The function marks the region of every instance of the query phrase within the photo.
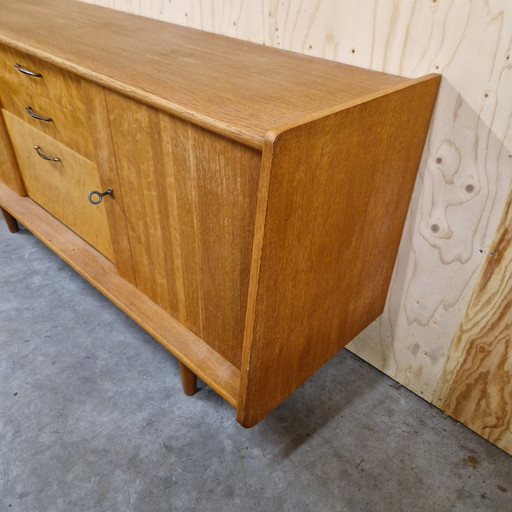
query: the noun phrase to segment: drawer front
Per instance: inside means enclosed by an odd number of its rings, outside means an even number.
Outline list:
[[[12,88],[12,84],[4,83],[0,80],[0,98],[3,108],[7,110],[30,125],[54,139],[60,142],[89,159],[93,160],[93,155],[88,128],[88,122],[86,117],[62,106],[44,97],[25,90],[21,92]]]
[[[113,252],[104,204],[92,205],[87,198],[89,192],[93,190],[101,191],[101,186],[96,166],[90,161],[22,121],[7,111],[2,110],[29,196],[108,258],[114,260]],[[39,146],[42,153],[53,158],[59,158],[58,162],[42,159],[34,147]],[[108,196],[105,200],[111,200]]]
[[[13,91],[21,98],[27,97],[27,99],[43,97],[51,100],[69,110],[85,115],[85,106],[83,98],[80,79],[74,75],[24,53],[2,46],[0,50],[0,84],[2,92],[7,89]],[[41,76],[31,76],[25,72],[30,72]],[[17,64],[25,73],[15,67]]]

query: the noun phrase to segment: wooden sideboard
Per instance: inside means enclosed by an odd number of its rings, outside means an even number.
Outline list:
[[[16,231],[18,220],[169,350],[180,362],[185,393],[194,394],[197,374],[235,408],[239,423],[252,427],[382,312],[415,178],[439,84],[439,75],[408,79],[326,61],[67,0],[0,0],[0,151],[0,205],[11,231]]]

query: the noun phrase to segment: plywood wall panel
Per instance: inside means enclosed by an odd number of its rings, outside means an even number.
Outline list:
[[[512,278],[512,195],[491,251],[485,256],[486,260],[445,365],[443,373],[436,392],[435,404],[446,412],[502,448],[512,454]]]
[[[94,3],[273,46],[413,78],[431,72],[443,73],[443,81],[411,204],[385,312],[350,345],[351,350],[428,400],[432,400],[452,342],[505,207],[512,181],[512,2],[505,0],[221,0],[172,0],[135,1],[125,0],[88,0]]]

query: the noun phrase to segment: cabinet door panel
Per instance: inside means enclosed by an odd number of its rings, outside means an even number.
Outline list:
[[[235,366],[240,367],[249,273],[261,156],[259,152],[112,92],[106,92],[113,142],[118,169],[119,183],[126,219],[126,228],[131,250],[130,256],[136,286],[190,329]]]

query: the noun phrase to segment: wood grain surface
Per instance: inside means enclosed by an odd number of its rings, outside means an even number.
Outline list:
[[[376,0],[369,2],[349,0],[261,0],[250,2],[239,0],[200,1],[186,0],[159,0],[145,1],[123,0],[87,0],[93,3],[276,47],[405,76],[416,77],[431,72],[443,73],[443,80],[427,146],[423,158],[384,314],[349,346],[356,353],[427,400],[432,400],[453,340],[503,213],[512,181],[512,3],[507,0],[410,0]]]
[[[87,114],[86,109],[82,96],[80,79],[75,75],[25,53],[6,46],[0,45],[0,82],[2,89],[7,88],[23,97],[26,93],[30,98],[37,98],[41,97],[49,99],[67,109],[82,115]],[[22,73],[13,66],[17,64],[30,71],[42,75],[39,77],[35,77]]]
[[[106,101],[111,127],[102,127],[106,137],[111,132],[119,176],[108,175],[115,180],[111,185],[123,206],[125,217],[114,230],[129,241],[129,251],[124,251],[122,266],[133,268],[134,284],[144,293],[209,344],[236,367],[240,368],[258,185],[261,161],[261,153],[113,92],[106,90]]]
[[[269,174],[267,190],[261,189],[258,213],[266,218],[259,221],[253,258],[251,289],[246,328],[240,397],[237,420],[247,427],[254,425],[381,313],[384,306],[408,206],[439,83],[439,77],[434,75],[420,79],[404,87],[385,91],[377,97],[361,99],[358,103],[323,118],[275,132],[274,141],[269,133],[266,150],[272,154],[263,161],[271,168],[261,171]]]
[[[120,188],[116,159],[110,126],[104,88],[89,81],[82,80],[83,93],[89,112],[89,133],[92,145],[95,149],[95,162],[100,170],[99,175],[102,190],[114,189],[114,201],[105,201],[105,206],[116,263],[116,270],[120,276],[124,278],[133,285],[135,285],[135,278],[131,255],[130,241],[127,235],[127,218],[122,194],[117,193]]]
[[[4,108],[35,128],[72,149],[90,160],[94,160],[94,154],[89,133],[89,128],[86,116],[77,113],[57,103],[29,90],[20,88],[4,81],[0,74],[0,86],[1,96]],[[31,108],[32,113],[52,120],[48,121],[37,119],[29,114],[27,107]]]
[[[436,392],[435,403],[451,416],[479,433],[512,455],[512,259],[512,194],[507,205],[506,212],[495,239],[485,257],[485,262],[447,360]]]
[[[108,196],[100,205],[93,205],[88,200],[88,194],[92,191],[101,191],[98,170],[95,164],[22,121],[7,111],[2,110],[19,164],[28,195],[110,259],[114,260],[114,255],[104,206]],[[60,158],[56,162],[42,159],[35,150],[35,146],[39,146],[42,153],[52,158]]]

